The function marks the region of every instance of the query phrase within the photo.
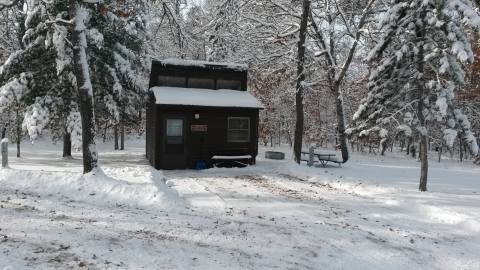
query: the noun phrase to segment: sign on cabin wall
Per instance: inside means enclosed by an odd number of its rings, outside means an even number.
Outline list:
[[[191,131],[196,132],[207,132],[208,130],[208,125],[191,125]]]

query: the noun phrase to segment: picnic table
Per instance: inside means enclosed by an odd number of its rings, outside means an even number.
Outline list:
[[[336,153],[321,152],[315,151],[309,150],[311,151],[302,151],[302,156],[301,161],[306,161],[309,166],[313,166],[314,164],[318,162],[325,168],[329,161],[330,162],[335,163],[341,166],[342,162],[336,157]],[[316,158],[318,160],[315,160],[315,156]],[[312,157],[309,156],[312,155]]]

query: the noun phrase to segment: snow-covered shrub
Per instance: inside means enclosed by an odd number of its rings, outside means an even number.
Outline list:
[[[70,134],[71,138],[72,146],[75,150],[79,151],[81,149],[82,145],[82,129],[81,116],[77,106],[76,103],[72,103],[71,108],[72,106],[72,109],[67,117],[66,122],[66,129],[69,134]]]
[[[50,104],[50,99],[48,97],[44,99],[37,98],[34,104],[31,105],[27,108],[22,125],[23,130],[27,132],[32,142],[38,138],[42,133],[43,129],[48,125],[50,118],[50,113],[48,107],[49,102]]]

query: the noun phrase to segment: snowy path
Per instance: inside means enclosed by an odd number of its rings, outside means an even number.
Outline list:
[[[212,175],[189,178],[190,172],[177,172],[166,175],[191,205],[200,208],[223,210],[239,218],[258,219],[262,221],[272,221],[277,227],[273,238],[265,239],[269,235],[262,234],[262,243],[255,242],[253,249],[260,253],[270,250],[274,251],[269,256],[276,258],[273,262],[285,262],[284,266],[276,265],[281,268],[294,265],[298,268],[307,269],[311,266],[315,269],[372,269],[379,265],[395,269],[453,269],[479,269],[480,260],[476,251],[480,249],[480,237],[469,239],[472,234],[478,233],[479,224],[477,219],[437,207],[430,206],[423,209],[414,209],[423,205],[422,199],[404,198],[400,199],[413,203],[405,208],[389,196],[367,197],[336,188],[334,184],[312,182],[292,176],[277,174],[259,176],[251,175],[241,175],[224,178]],[[476,199],[470,203],[478,205],[474,209],[478,212],[479,197],[466,199]],[[424,265],[426,261],[431,261],[436,258],[429,267]],[[209,198],[210,204],[206,204],[203,198]],[[191,194],[202,194],[200,198]],[[419,220],[423,213],[426,217]],[[218,173],[224,175],[230,172]],[[466,247],[470,252],[465,253]]]
[[[162,174],[151,169],[142,158],[142,143],[131,146],[128,154],[103,151],[102,162],[106,176],[81,177],[79,160],[60,160],[56,151],[41,154],[34,148],[26,149],[25,158],[12,161],[12,170],[0,170],[0,269],[9,266],[16,269],[220,269],[480,269],[480,179],[480,172],[477,168],[453,163],[433,164],[431,193],[416,192],[416,162],[360,155],[342,168],[314,168],[300,167],[287,161],[277,162],[259,159],[258,165],[242,169],[216,169],[201,171],[169,171]]]

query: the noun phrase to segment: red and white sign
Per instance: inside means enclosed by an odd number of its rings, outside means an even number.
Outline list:
[[[208,130],[208,125],[191,125],[191,131],[196,132],[207,132]]]

